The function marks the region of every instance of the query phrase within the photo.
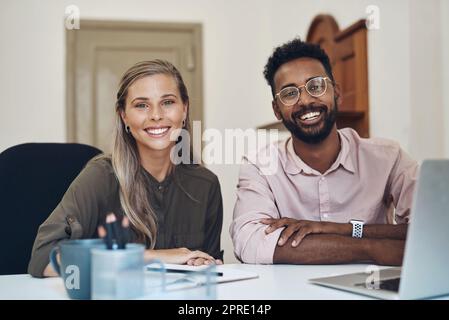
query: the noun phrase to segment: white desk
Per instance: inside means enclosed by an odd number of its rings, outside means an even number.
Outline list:
[[[220,300],[247,300],[306,299],[370,299],[368,297],[314,285],[308,283],[308,279],[312,278],[336,275],[355,272],[365,272],[367,265],[358,264],[354,265],[309,266],[297,265],[262,265],[229,264],[218,266],[217,270],[231,268],[250,271],[258,274],[260,278],[219,284],[217,288],[216,297]],[[62,280],[58,278],[51,278],[41,279],[33,278],[29,275],[9,275],[0,277],[0,299],[68,299],[64,289]],[[172,297],[176,299],[188,298],[193,295],[185,294]],[[186,289],[190,291],[199,289]]]

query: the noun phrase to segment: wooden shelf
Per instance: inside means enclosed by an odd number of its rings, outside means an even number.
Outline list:
[[[361,119],[365,116],[365,112],[361,111],[339,111],[338,113],[338,117],[342,117],[356,119]]]
[[[350,127],[357,131],[360,136],[364,138],[369,138],[369,133],[365,124],[365,120],[366,116],[365,112],[359,111],[344,111],[340,112],[340,110],[337,115],[337,128],[341,128]]]
[[[257,129],[263,129],[267,130],[276,129],[282,131],[283,131],[287,130],[283,124],[282,121],[277,121],[275,122],[269,123],[264,125],[258,126]]]

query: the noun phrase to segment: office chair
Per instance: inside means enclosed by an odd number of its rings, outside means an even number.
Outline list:
[[[14,146],[0,153],[0,274],[16,274],[27,273],[27,267],[31,256],[31,252],[38,228],[54,209],[60,201],[71,183],[89,160],[102,152],[96,148],[88,145],[69,143],[26,143]]]

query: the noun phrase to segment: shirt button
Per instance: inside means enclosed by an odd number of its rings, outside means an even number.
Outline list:
[[[158,190],[161,191],[163,188],[163,186],[158,186]]]
[[[326,178],[322,177],[321,176],[320,181],[324,181],[325,179]]]

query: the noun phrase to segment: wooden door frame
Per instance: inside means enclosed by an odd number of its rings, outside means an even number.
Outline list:
[[[192,34],[195,47],[195,67],[197,70],[194,82],[198,89],[198,96],[195,104],[199,114],[202,123],[204,119],[203,100],[203,67],[202,62],[203,58],[202,37],[202,23],[184,23],[162,22],[119,21],[105,20],[81,20],[80,22],[80,29],[103,30],[119,30],[162,31],[187,32]],[[76,94],[75,82],[76,60],[76,29],[70,30],[66,30],[65,34],[66,38],[66,142],[77,142],[76,135],[77,122],[76,113]]]

